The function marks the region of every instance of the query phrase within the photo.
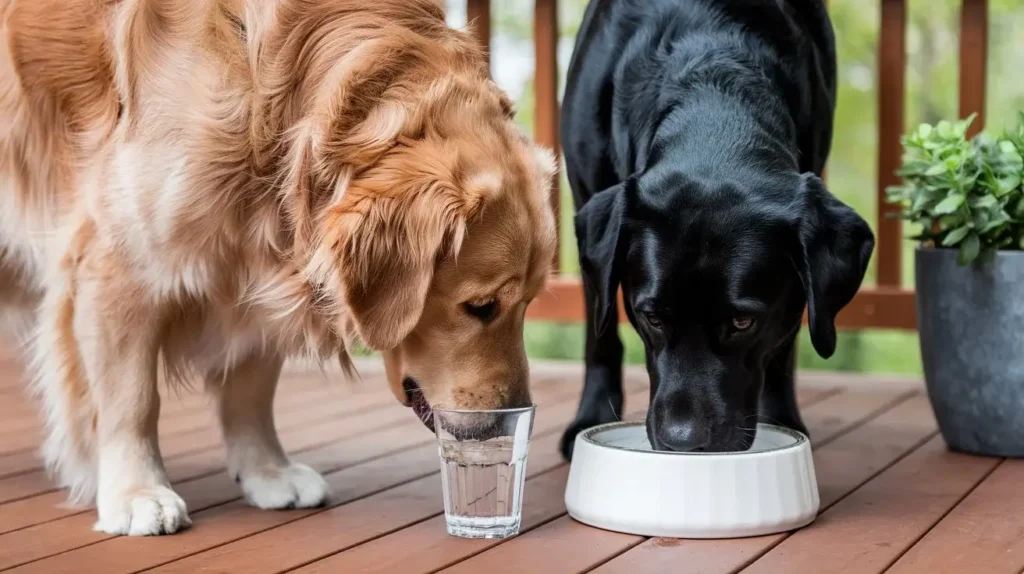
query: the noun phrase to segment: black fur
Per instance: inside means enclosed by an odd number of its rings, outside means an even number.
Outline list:
[[[586,427],[617,419],[623,409],[622,348],[616,329],[618,287],[623,289],[628,317],[643,338],[652,391],[646,429],[653,445],[660,450],[728,451],[749,448],[758,418],[806,432],[794,398],[794,344],[806,306],[813,345],[822,357],[832,356],[836,342],[834,318],[858,290],[874,247],[874,236],[864,220],[830,193],[819,178],[830,150],[835,92],[835,60],[833,30],[821,0],[593,0],[586,11],[569,70],[562,119],[563,146],[576,207],[576,229],[587,304],[586,382],[576,419],[563,436],[562,453],[569,459],[576,434]],[[737,331],[748,319],[753,318],[753,327]]]

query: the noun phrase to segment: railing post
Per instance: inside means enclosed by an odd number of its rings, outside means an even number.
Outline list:
[[[877,282],[879,286],[899,287],[902,283],[901,268],[902,250],[901,221],[894,216],[898,211],[898,206],[886,202],[886,187],[898,184],[899,180],[895,173],[899,166],[902,153],[900,139],[904,129],[904,108],[906,53],[905,48],[906,0],[881,0],[881,29],[878,53],[878,72],[879,76],[878,93],[879,102],[878,119],[878,183],[876,199],[878,208],[877,229]]]
[[[559,128],[558,81],[557,48],[558,44],[558,0],[535,0],[534,32],[535,50],[535,104],[534,133],[536,141],[552,150],[556,158],[560,158]],[[554,177],[551,200],[556,220],[556,228],[561,246],[560,203],[560,179],[557,172]],[[560,269],[560,250],[556,250],[553,265],[556,274]]]
[[[977,116],[968,133],[969,137],[977,134],[985,127],[986,77],[989,5],[988,0],[963,0],[961,14],[960,37],[959,90],[959,114],[962,119],[975,112]]]
[[[479,43],[485,51],[485,56],[490,66],[491,60],[491,9],[490,0],[467,0],[467,22],[473,26],[474,35]]]

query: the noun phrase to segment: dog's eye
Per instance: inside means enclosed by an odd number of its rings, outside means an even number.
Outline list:
[[[755,322],[753,318],[744,316],[742,317],[736,317],[732,319],[732,326],[735,331],[748,331],[753,327]]]
[[[492,319],[496,313],[497,309],[497,303],[493,300],[478,303],[476,302],[467,302],[463,304],[466,313],[483,321],[488,321]]]
[[[653,328],[657,329],[661,329],[664,324],[662,318],[654,313],[648,312],[644,314],[645,321]]]

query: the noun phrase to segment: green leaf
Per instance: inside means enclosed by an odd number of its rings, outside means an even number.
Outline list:
[[[968,205],[973,209],[987,209],[998,203],[998,201],[994,196],[988,195],[978,197],[973,197],[968,200]]]
[[[943,120],[937,124],[936,129],[938,136],[943,139],[951,139],[955,134],[953,125],[949,121]]]
[[[924,175],[925,173],[932,165],[931,163],[923,160],[918,160],[914,159],[908,160],[905,159],[901,167],[897,169],[896,174],[901,177],[920,175]]]
[[[961,245],[958,257],[958,261],[961,265],[965,265],[974,261],[979,255],[981,247],[981,242],[979,236],[975,233],[970,233],[965,239]]]
[[[971,115],[957,123],[955,127],[955,131],[958,136],[963,137],[966,135],[966,131],[976,118],[977,113],[972,113]]]
[[[970,224],[970,227],[979,230],[987,226],[990,222],[989,212],[982,210],[976,210],[972,212],[973,219]]]
[[[941,243],[941,245],[948,247],[954,246],[964,239],[971,230],[967,225],[953,230],[947,234],[946,234]]]
[[[909,210],[913,213],[917,213],[923,210],[931,200],[926,195],[922,194],[916,197],[913,201]]]
[[[924,171],[923,176],[935,176],[943,174],[954,170],[956,166],[952,167],[948,167],[948,159],[946,163],[941,163],[935,164],[930,167]]]
[[[936,205],[934,209],[934,213],[942,215],[947,214],[951,214],[955,212],[964,204],[965,198],[961,195],[950,195]]]
[[[957,215],[943,215],[939,217],[939,229],[943,231],[948,231],[960,226],[964,219]]]
[[[1011,174],[998,179],[998,194],[1000,197],[1004,196],[1012,191],[1021,184],[1021,175]]]
[[[1009,218],[1003,218],[1002,217],[991,220],[980,229],[980,233],[984,234],[989,232],[996,228],[1006,224],[1009,222]]]

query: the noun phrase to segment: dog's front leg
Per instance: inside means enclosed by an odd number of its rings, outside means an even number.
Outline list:
[[[617,330],[618,310],[616,299],[612,300],[612,308],[608,314],[607,324],[599,328],[595,324],[597,319],[593,310],[597,304],[591,288],[586,288],[586,320],[585,377],[581,400],[575,418],[563,435],[560,446],[560,451],[567,460],[571,459],[576,437],[579,432],[596,425],[620,420],[623,407],[622,371],[623,347]]]
[[[807,429],[801,418],[795,390],[795,381],[796,335],[791,340],[782,346],[777,353],[769,362],[765,371],[765,379],[761,397],[759,412],[761,421],[771,424],[781,425],[807,434]]]
[[[273,420],[273,399],[283,361],[279,356],[254,354],[233,367],[226,373],[212,373],[207,376],[207,387],[217,397],[220,422],[227,450],[229,473],[240,485],[248,502],[254,506],[265,509],[302,508],[322,505],[327,498],[328,484],[313,468],[289,461],[279,441]]]
[[[143,287],[131,279],[129,267],[115,255],[104,255],[87,259],[83,265],[75,303],[75,331],[97,412],[96,427],[98,462],[97,498],[98,520],[93,528],[110,534],[153,535],[173,533],[191,524],[184,501],[171,487],[159,451],[157,429],[160,401],[157,385],[157,368],[161,312]]]

